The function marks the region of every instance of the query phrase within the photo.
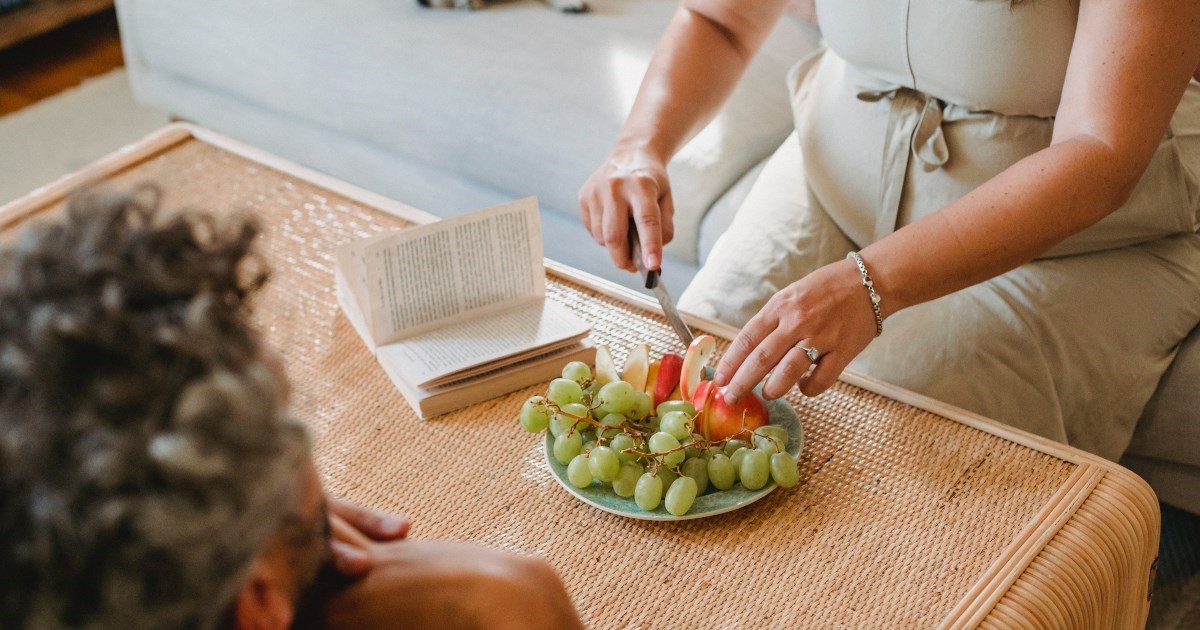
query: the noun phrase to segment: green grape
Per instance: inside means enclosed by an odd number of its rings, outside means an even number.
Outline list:
[[[637,484],[644,471],[641,465],[635,462],[629,461],[621,463],[617,477],[612,482],[613,491],[619,496],[626,498],[634,496]]]
[[[648,426],[651,433],[657,432],[661,429],[661,425],[660,418],[656,416],[649,417]]]
[[[690,477],[684,476],[677,479],[672,483],[667,492],[664,503],[668,512],[675,516],[682,516],[691,508],[698,492],[696,481]]]
[[[707,490],[709,482],[707,467],[707,462],[699,458],[686,459],[681,467],[683,475],[693,479],[697,487],[697,493],[702,494]]]
[[[730,456],[729,456],[732,464],[736,470],[738,470],[740,476],[740,465],[746,455],[751,450],[745,447],[741,447]]]
[[[660,431],[652,435],[649,440],[649,445],[651,452],[658,454],[665,453],[669,453],[662,458],[663,463],[667,466],[673,467],[681,463],[685,456],[683,450],[676,450],[680,445],[679,441],[672,435],[668,433]]]
[[[624,436],[624,433],[617,428],[608,427],[605,431],[600,431],[599,428],[596,428],[596,437],[601,437],[605,439],[611,439],[618,436]]]
[[[588,365],[580,361],[573,361],[566,364],[563,368],[562,373],[562,377],[577,382],[582,388],[592,377],[591,371]]]
[[[649,473],[644,473],[639,478],[635,486],[634,498],[638,507],[646,511],[652,511],[658,506],[662,499],[663,481],[660,477],[656,477]]]
[[[738,439],[728,440],[725,446],[725,454],[731,457],[739,448],[747,448],[751,445],[743,440]]]
[[[626,422],[627,418],[623,414],[617,413],[609,413],[600,418],[601,423],[609,427],[620,427]]]
[[[690,417],[696,417],[696,409],[690,402],[681,400],[668,400],[659,404],[656,409],[656,416],[661,417],[672,411],[681,411],[685,413]]]
[[[556,437],[571,430],[573,426],[577,433],[586,429],[589,425],[583,420],[577,420],[570,416],[583,417],[587,417],[587,408],[583,405],[579,403],[570,403],[561,408],[560,413],[556,413],[552,418],[549,425],[551,433]]]
[[[723,446],[711,446],[706,449],[705,455],[710,459],[714,458],[718,455],[725,455]]]
[[[635,391],[630,383],[623,381],[614,381],[603,386],[599,391],[600,407],[608,413],[626,413],[633,409]]]
[[[722,453],[714,456],[708,461],[707,466],[708,478],[712,485],[719,490],[726,490],[733,486],[736,480],[736,472],[728,456]]]
[[[561,407],[573,403],[577,403],[581,401],[583,397],[583,391],[579,384],[572,380],[564,378],[556,378],[551,381],[548,387],[547,393],[547,397],[556,404]]]
[[[739,467],[739,478],[743,486],[749,490],[757,490],[765,486],[770,477],[769,457],[766,452],[755,449],[747,449]]]
[[[584,442],[582,446],[582,452],[588,452],[597,447],[597,442],[593,439]]]
[[[611,448],[604,446],[597,446],[591,449],[589,456],[589,464],[591,475],[602,482],[609,483],[616,479],[620,471],[620,461],[615,453]]]
[[[556,461],[563,465],[568,465],[575,456],[579,455],[582,449],[582,440],[579,433],[564,434],[556,437],[552,448]]]
[[[657,475],[663,482],[663,488],[669,488],[671,484],[679,475],[672,469],[665,466],[660,466],[657,471]]]
[[[680,411],[674,411],[668,413],[660,419],[660,431],[668,433],[675,437],[678,440],[682,440],[691,436],[694,430],[694,423],[689,416]]]
[[[778,425],[766,425],[756,429],[752,438],[754,447],[771,453],[779,452],[785,450],[789,439],[786,428]]]
[[[636,420],[641,420],[649,416],[653,409],[653,401],[649,394],[641,391],[635,391],[633,395],[634,399],[633,405],[628,412],[629,417]]]
[[[760,435],[755,435],[753,438],[753,444],[756,450],[762,451],[768,454],[768,456],[780,452],[783,444],[781,443]]]
[[[781,487],[788,488],[795,486],[799,480],[799,473],[797,464],[790,454],[786,452],[772,454],[770,461],[770,470],[772,479]]]
[[[632,436],[623,433],[612,438],[609,444],[613,451],[617,453],[619,460],[623,462],[633,462],[639,457],[635,454],[622,452],[628,449],[637,449],[637,445],[636,441]]]
[[[520,411],[519,420],[522,427],[527,431],[531,433],[539,432],[547,428],[550,419],[554,413],[546,406],[546,399],[541,396],[533,396],[524,402]]]
[[[651,453],[665,453],[680,446],[679,441],[671,434],[664,432],[657,432],[650,437],[648,442]]]
[[[701,452],[696,441],[700,436],[696,435],[692,435],[680,441],[681,445],[685,446],[685,458],[690,458],[699,457]]]
[[[590,469],[590,459],[588,455],[581,453],[572,458],[567,468],[567,477],[569,482],[574,486],[578,488],[584,488],[592,484],[593,479],[593,475]]]

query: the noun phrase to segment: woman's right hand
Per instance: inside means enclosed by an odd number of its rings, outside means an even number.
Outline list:
[[[646,151],[617,149],[604,164],[589,177],[579,192],[579,204],[582,221],[596,242],[607,249],[615,265],[628,271],[636,271],[630,253],[629,233],[630,219],[636,224],[644,262],[647,269],[660,269],[662,257],[662,246],[673,239],[673,219],[674,209],[665,161]]]

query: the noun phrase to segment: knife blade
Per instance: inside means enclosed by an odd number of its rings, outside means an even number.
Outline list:
[[[629,227],[630,252],[636,267],[643,278],[645,287],[653,292],[661,307],[668,323],[677,335],[685,348],[689,346],[694,338],[692,333],[678,311],[665,286],[661,281],[661,270],[649,270],[645,267],[637,231],[635,224],[631,221]]]

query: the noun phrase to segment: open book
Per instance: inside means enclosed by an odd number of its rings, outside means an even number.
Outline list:
[[[345,314],[407,401],[422,418],[441,414],[560,375],[562,365],[573,360],[593,361],[594,347],[587,338],[589,325],[560,304],[546,297],[537,200],[530,198],[344,245],[336,250],[336,277],[338,300]]]

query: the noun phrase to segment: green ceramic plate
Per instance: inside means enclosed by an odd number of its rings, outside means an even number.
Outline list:
[[[597,481],[587,488],[576,488],[567,481],[566,466],[559,464],[552,454],[553,436],[546,430],[544,455],[554,477],[559,484],[578,499],[598,509],[618,515],[643,520],[674,521],[700,518],[724,513],[743,507],[765,496],[777,487],[773,480],[764,487],[755,491],[747,490],[738,483],[728,490],[719,491],[710,487],[707,493],[697,497],[690,511],[682,516],[673,516],[661,505],[653,511],[647,512],[638,507],[632,497],[624,498],[617,495],[608,484],[603,484]],[[803,446],[803,436],[800,421],[793,408],[785,399],[766,401],[770,423],[787,428],[789,439],[787,449],[793,456],[798,458]]]

